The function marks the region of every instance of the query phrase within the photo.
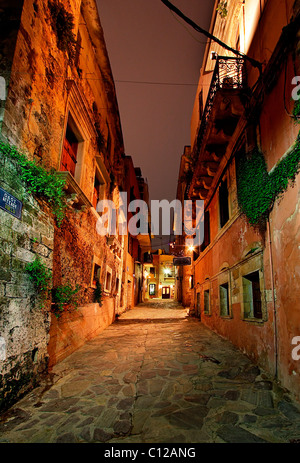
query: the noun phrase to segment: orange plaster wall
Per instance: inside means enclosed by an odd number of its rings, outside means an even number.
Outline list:
[[[242,218],[238,217],[220,238],[195,265],[195,281],[203,284],[207,277],[210,281],[210,298],[211,315],[206,315],[203,311],[203,291],[201,291],[201,321],[211,329],[221,335],[228,339],[237,347],[262,366],[269,370],[273,371],[274,367],[274,343],[272,327],[273,315],[271,302],[267,302],[268,320],[261,324],[255,324],[252,322],[242,320],[242,308],[240,303],[242,296],[241,292],[234,294],[237,298],[239,302],[235,302],[231,305],[232,309],[232,318],[226,318],[220,317],[219,298],[219,282],[217,276],[225,262],[230,267],[243,260],[243,254],[248,246],[255,242],[261,241],[260,235],[250,228]],[[265,290],[269,291],[271,287],[269,274],[270,274],[268,249],[264,249],[263,268],[265,280]],[[237,290],[232,283],[231,278],[231,300],[233,295],[232,292]],[[233,275],[237,267],[233,267],[231,271]]]
[[[102,307],[97,303],[88,304],[78,308],[76,311],[64,312],[58,320],[53,313],[51,316],[50,340],[48,345],[49,363],[49,367],[53,367],[57,363],[61,361],[87,342],[98,335],[114,321],[114,301],[104,297]]]

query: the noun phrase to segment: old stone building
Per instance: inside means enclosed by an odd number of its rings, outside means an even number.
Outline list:
[[[231,51],[212,41],[208,43],[201,69],[191,124],[191,155],[186,169],[187,177],[179,182],[179,187],[184,189],[183,197],[187,199],[201,199],[205,200],[204,241],[195,253],[191,271],[194,279],[191,302],[192,308],[204,324],[225,337],[264,368],[279,378],[283,385],[300,397],[299,379],[300,365],[292,356],[293,338],[299,335],[299,299],[300,295],[299,254],[299,176],[297,172],[299,164],[299,144],[296,103],[293,99],[293,78],[299,74],[299,2],[274,0],[270,1],[247,0],[243,2],[230,0],[224,10],[219,8],[224,2],[216,2],[210,28],[211,33],[229,46]]]
[[[155,298],[164,299],[175,299],[175,271],[173,263],[173,255],[166,254],[163,250],[159,249],[150,254],[149,258],[145,260],[144,266],[145,270],[144,274],[145,278],[144,291],[144,299],[147,300]]]
[[[61,360],[112,323],[116,316],[132,306],[140,297],[136,288],[141,286],[142,270],[138,279],[134,266],[142,263],[138,243],[135,252],[128,251],[128,239],[127,235],[100,236],[97,226],[101,213],[96,210],[98,202],[103,199],[112,200],[118,210],[119,192],[126,191],[128,184],[125,177],[126,160],[114,83],[95,0],[29,1],[19,2],[6,2],[0,15],[1,53],[0,73],[6,81],[5,100],[1,101],[1,188],[22,203],[22,211],[19,218],[1,208],[1,272],[0,279],[1,313],[0,326],[1,384],[0,407],[5,407],[34,385],[46,368]],[[27,270],[28,264],[37,261],[41,272],[51,271],[52,303],[49,291],[42,308],[39,293]],[[59,216],[55,216],[51,207],[57,200],[51,192],[51,185],[58,187],[64,204]],[[139,176],[131,181],[140,184],[140,191],[147,193],[146,184]],[[39,174],[38,181],[33,174],[28,188],[29,177],[33,172]],[[41,184],[45,194],[40,196]],[[61,192],[58,185],[65,185]]]

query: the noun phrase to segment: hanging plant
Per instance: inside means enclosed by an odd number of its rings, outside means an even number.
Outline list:
[[[219,14],[220,15],[222,19],[226,18],[228,14],[227,4],[227,0],[220,0],[220,1],[217,8],[216,9]]]
[[[54,0],[55,1],[49,1],[48,4],[51,16],[51,25],[54,32],[56,36],[57,42],[57,46],[59,50],[68,52],[70,60],[73,61],[75,54],[76,40],[75,36],[73,32],[74,26],[74,18],[72,14],[67,11],[62,3]]]

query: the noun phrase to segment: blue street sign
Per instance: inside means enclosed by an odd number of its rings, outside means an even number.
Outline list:
[[[22,208],[23,203],[12,195],[0,187],[0,208],[9,213],[15,217],[21,220],[21,216]]]

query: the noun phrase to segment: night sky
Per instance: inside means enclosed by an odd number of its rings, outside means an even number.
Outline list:
[[[195,31],[176,16],[159,0],[97,0],[99,12],[116,87],[126,154],[132,156],[135,167],[141,167],[143,176],[148,180],[151,199],[175,200],[180,159],[184,146],[190,144],[190,122],[206,40],[204,36]],[[205,29],[209,28],[214,0],[173,0],[173,4],[180,9],[195,22]]]

